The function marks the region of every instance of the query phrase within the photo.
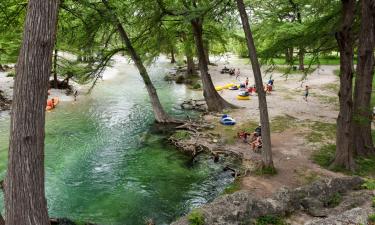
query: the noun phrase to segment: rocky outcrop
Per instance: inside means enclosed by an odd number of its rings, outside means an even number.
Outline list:
[[[347,177],[343,178],[336,178],[317,181],[310,185],[291,190],[282,187],[273,197],[265,199],[259,199],[250,192],[242,191],[229,195],[225,195],[220,197],[213,202],[204,206],[199,209],[204,216],[205,224],[212,225],[239,225],[246,221],[252,221],[256,218],[267,215],[284,216],[298,210],[302,210],[312,215],[318,215],[325,216],[325,210],[334,197],[338,194],[353,190],[359,189],[363,183],[362,179],[358,177]],[[189,222],[186,216],[171,224],[176,225],[188,225]]]
[[[355,225],[360,224],[367,224],[367,220],[369,215],[373,213],[373,210],[369,208],[365,209],[361,208],[353,208],[353,209],[346,211],[343,213],[338,215],[332,216],[330,216],[326,218],[320,219],[315,219],[304,224],[307,225],[346,225],[351,224]]]

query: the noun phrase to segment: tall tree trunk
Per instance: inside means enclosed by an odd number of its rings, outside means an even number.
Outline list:
[[[261,72],[256,50],[253,38],[251,31],[247,13],[246,14],[245,6],[243,0],[236,0],[242,23],[244,32],[246,37],[247,45],[250,58],[254,74],[255,84],[256,82],[256,87],[258,91],[258,95],[260,114],[261,127],[263,146],[262,145],[263,167],[273,168],[272,152],[271,145],[270,129],[268,111],[266,96],[266,93],[264,92]]]
[[[13,103],[11,117],[10,138],[7,175],[5,182],[5,195],[6,225],[48,225],[49,221],[45,193],[44,179],[45,175],[44,170],[44,149],[45,127],[45,111],[47,96],[48,81],[51,74],[52,60],[52,54],[55,41],[59,0],[29,0],[21,50],[18,58],[14,88]]]
[[[304,62],[305,50],[302,48],[301,47],[298,53],[299,59],[299,70],[304,71],[305,69]]]
[[[134,62],[144,82],[150,98],[155,117],[156,121],[159,123],[169,123],[176,122],[176,120],[172,119],[164,110],[159,100],[158,95],[154,86],[152,83],[147,71],[141,59],[133,47],[131,42],[124,28],[121,23],[116,14],[112,9],[107,0],[102,0],[103,3],[112,17],[113,22],[116,27],[123,42],[126,47],[128,53]]]
[[[336,151],[334,160],[331,165],[331,167],[343,167],[350,170],[354,170],[352,128],[353,107],[352,92],[352,83],[354,70],[353,65],[353,40],[352,29],[355,11],[355,0],[342,0],[342,24],[340,30],[336,34],[336,38],[340,53],[340,80],[339,99],[340,105],[339,114],[337,120],[336,147]]]
[[[1,214],[0,215],[0,225],[5,225],[5,222]]]
[[[190,55],[186,55],[187,64],[187,68],[186,77],[188,77],[192,76],[196,74],[194,60],[192,56]]]
[[[176,63],[175,56],[174,48],[172,45],[171,52],[171,64],[172,64]]]
[[[56,47],[55,45],[55,47],[53,61],[53,70],[54,84],[54,88],[57,89],[58,87],[57,69],[57,59],[58,51]]]
[[[294,60],[293,61],[293,57],[294,49],[292,48],[287,48],[286,51],[285,55],[285,59],[286,63],[292,65]]]
[[[371,131],[372,114],[371,103],[372,85],[374,70],[374,60],[375,34],[374,30],[375,8],[375,0],[361,0],[361,25],[359,37],[358,60],[357,71],[354,94],[354,106],[353,111],[354,115],[353,128],[353,133],[357,134],[353,136],[355,153],[359,156],[369,156],[375,154]]]
[[[206,59],[207,64],[209,65],[211,64],[209,54],[209,42],[208,40],[204,40],[204,51]]]
[[[202,19],[198,18],[191,20],[191,23],[195,40],[197,54],[199,61],[199,68],[201,73],[201,77],[203,86],[204,97],[208,107],[208,111],[215,111],[220,112],[226,108],[236,108],[234,106],[223,99],[216,91],[212,81],[211,76],[208,72],[208,64],[205,52],[204,53],[203,36]]]

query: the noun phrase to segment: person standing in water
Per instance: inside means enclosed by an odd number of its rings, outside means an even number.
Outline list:
[[[304,99],[307,103],[308,100],[307,100],[309,93],[309,87],[307,84],[305,87]]]

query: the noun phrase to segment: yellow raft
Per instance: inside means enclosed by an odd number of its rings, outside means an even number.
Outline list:
[[[221,86],[215,86],[215,90],[218,91],[224,90],[223,89],[223,87]]]
[[[242,96],[238,95],[237,98],[239,100],[250,100],[250,97],[248,96]]]
[[[230,84],[225,84],[227,85],[223,86],[224,89],[228,89],[233,86],[234,86],[236,85],[232,83],[228,83]]]

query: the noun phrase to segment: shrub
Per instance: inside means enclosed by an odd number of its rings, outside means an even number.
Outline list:
[[[339,205],[342,200],[342,195],[339,193],[335,193],[329,200],[327,203],[327,206],[333,208]]]
[[[275,216],[270,215],[266,215],[266,216],[259,217],[256,221],[256,225],[288,225],[282,218]]]
[[[188,216],[188,218],[190,225],[204,225],[205,223],[204,216],[202,212],[198,210],[193,210]]]
[[[201,84],[200,83],[196,83],[192,85],[192,89],[201,89]]]
[[[9,71],[11,72],[7,73],[6,77],[15,77],[15,71]]]

